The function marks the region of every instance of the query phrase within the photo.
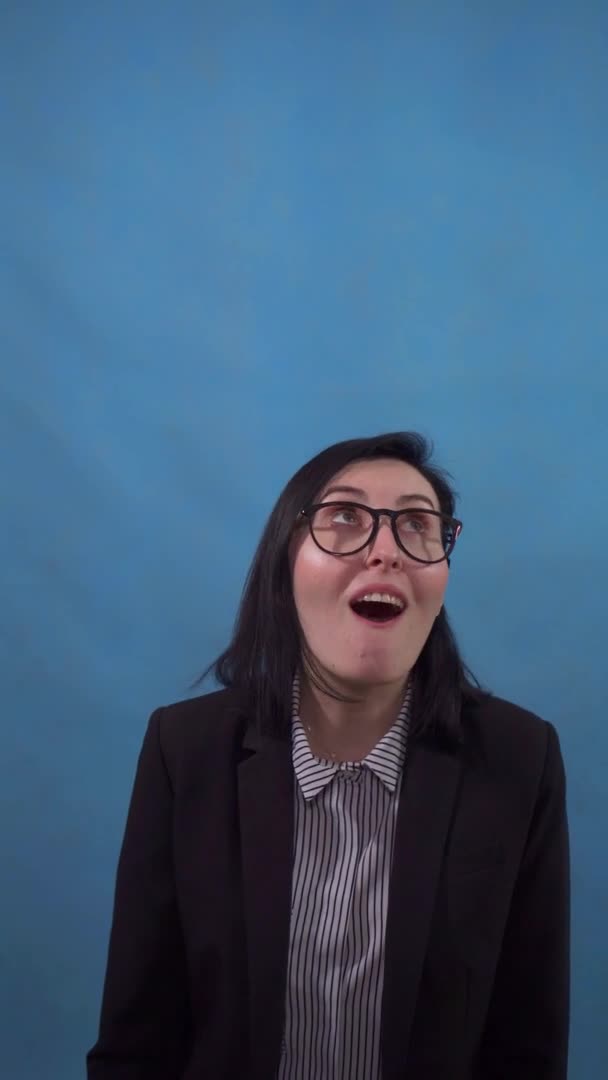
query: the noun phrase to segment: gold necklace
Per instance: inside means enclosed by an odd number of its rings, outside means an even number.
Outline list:
[[[323,745],[318,739],[316,735],[313,731],[310,724],[306,721],[304,721],[305,728],[308,733],[325,756],[325,760],[337,761],[337,752],[328,751],[326,746]],[[309,744],[310,746],[310,739]]]

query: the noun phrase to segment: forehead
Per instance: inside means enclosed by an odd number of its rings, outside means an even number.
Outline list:
[[[431,500],[434,506],[438,508],[438,499],[432,486],[416,468],[400,460],[383,458],[366,461],[359,461],[350,464],[338,472],[324,488],[322,496],[333,487],[343,485],[359,489],[364,497],[373,505],[392,507],[401,496],[422,495]],[[358,496],[345,496],[356,500]]]

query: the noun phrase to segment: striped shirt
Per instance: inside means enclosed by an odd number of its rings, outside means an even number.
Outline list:
[[[299,714],[299,683],[295,680],[292,728],[292,759],[297,782],[294,786],[295,810],[294,855],[284,1038],[277,1080],[381,1080],[380,1027],[384,968],[384,947],[390,875],[398,804],[410,717],[408,692],[395,724],[360,763],[332,762],[313,757]]]

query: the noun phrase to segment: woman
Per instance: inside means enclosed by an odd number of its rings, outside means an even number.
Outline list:
[[[99,1040],[88,1056],[88,1080],[556,1080],[566,1077],[568,1014],[568,846],[563,766],[556,732],[550,724],[513,705],[481,692],[466,674],[443,607],[450,557],[462,526],[454,516],[454,496],[445,474],[431,463],[425,440],[413,433],[340,442],[311,459],[288,483],[269,518],[249,575],[232,641],[215,666],[221,691],[157,710],[151,717],[141,753],[119,865]]]

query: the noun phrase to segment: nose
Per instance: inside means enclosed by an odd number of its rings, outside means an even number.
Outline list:
[[[368,560],[369,565],[388,564],[395,567],[401,565],[403,553],[397,544],[389,518],[381,517],[378,530],[373,542],[368,549]]]

